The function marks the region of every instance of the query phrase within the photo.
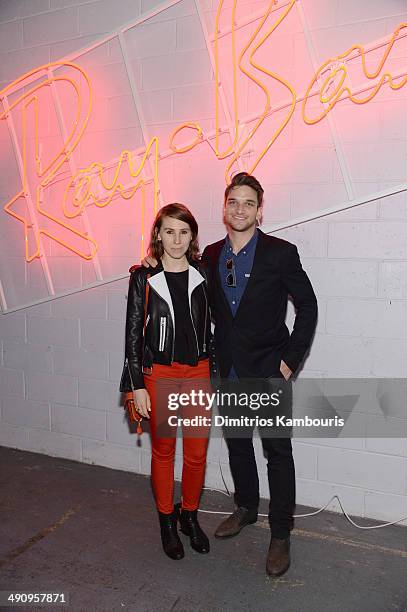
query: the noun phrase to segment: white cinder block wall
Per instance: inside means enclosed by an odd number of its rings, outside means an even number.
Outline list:
[[[0,316],[1,367],[0,444],[7,446],[148,474],[150,457],[149,437],[144,434],[139,447],[124,418],[117,387],[122,367],[127,283],[125,279]],[[402,193],[278,232],[297,244],[319,299],[320,313],[316,338],[302,375],[336,377],[404,377],[407,363],[407,195]],[[342,440],[294,440],[299,504],[324,505],[334,493],[339,495],[349,513],[391,521],[407,516],[407,439],[350,438]],[[184,1],[165,19],[156,19],[153,39],[147,26],[136,38],[143,67],[135,85],[149,92],[145,111],[149,134],[166,134],[182,121],[199,119],[204,129],[213,126],[214,108],[213,77],[194,2]],[[151,0],[0,0],[0,90],[27,70],[82,48],[161,3]],[[327,121],[307,127],[298,111],[257,172],[266,189],[264,225],[289,220],[347,201],[348,197]],[[405,182],[407,154],[406,88],[393,93],[386,86],[368,106],[338,105],[333,114],[356,198]],[[359,42],[365,44],[389,35],[407,16],[404,0],[372,0],[368,3],[351,0],[301,0],[316,49],[318,64]],[[224,235],[220,214],[225,164],[199,148],[191,152],[187,167],[174,160],[162,177],[161,190],[166,202],[175,199],[190,203],[201,224],[201,245]],[[81,155],[97,141],[102,158],[139,145],[141,130],[129,121],[131,101],[114,63],[115,49],[113,43],[106,58],[101,52],[99,62],[110,76],[110,93],[100,114],[81,145]],[[287,46],[278,67],[302,91],[313,73],[299,16],[286,21],[287,31],[276,34]],[[231,484],[224,443],[219,439],[210,440],[206,486],[223,487],[219,466],[221,462],[226,480]],[[53,268],[57,291],[75,288],[80,272],[61,250]],[[197,0],[211,34],[217,0]],[[407,45],[400,46],[391,65],[399,70],[407,67]],[[123,244],[122,274],[137,258],[131,247]],[[268,496],[265,465],[258,442],[262,495]],[[238,2],[242,14],[263,8],[268,2]],[[182,55],[182,69],[172,75],[169,54]],[[0,178],[1,202],[9,197],[5,169]],[[121,233],[112,229],[109,239],[120,246]],[[11,277],[20,273],[9,258],[6,266]],[[352,83],[364,83],[361,72],[354,71]],[[188,182],[177,174],[177,168],[188,169]],[[193,85],[197,73],[200,81],[199,96]],[[250,94],[245,103],[250,110]]]

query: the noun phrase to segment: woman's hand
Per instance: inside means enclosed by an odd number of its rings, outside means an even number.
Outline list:
[[[137,412],[139,412],[142,417],[149,419],[150,417],[149,412],[151,412],[151,403],[149,394],[145,388],[141,388],[133,391],[133,397],[135,405]]]

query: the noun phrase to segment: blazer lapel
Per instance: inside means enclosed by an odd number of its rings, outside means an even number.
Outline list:
[[[217,294],[219,295],[224,307],[233,319],[233,315],[229,303],[225,295],[221,281],[219,271],[219,258],[222,250],[225,243],[225,239],[224,239],[216,244],[216,249],[214,249],[214,254],[212,259],[213,273],[213,278],[214,288]]]

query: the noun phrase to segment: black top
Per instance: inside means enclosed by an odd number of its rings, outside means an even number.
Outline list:
[[[196,337],[191,317],[188,294],[188,280],[189,270],[181,272],[164,272],[169,289],[174,309],[175,325],[174,361],[182,364],[193,365],[196,363],[197,354]]]

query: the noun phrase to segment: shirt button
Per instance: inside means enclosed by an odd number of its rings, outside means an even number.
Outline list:
[[[236,302],[235,301],[234,299],[232,302],[232,303],[234,306]]]
[[[244,256],[246,253],[246,251],[243,251]]]

